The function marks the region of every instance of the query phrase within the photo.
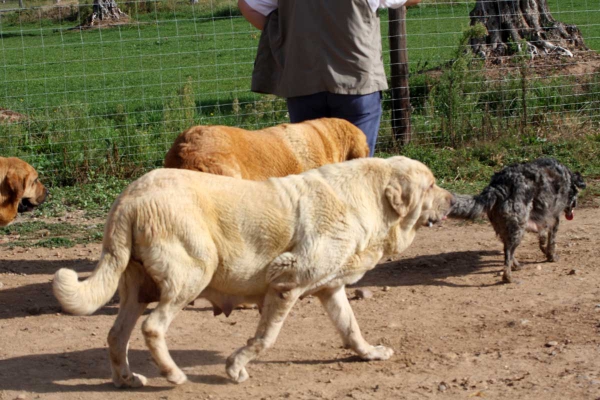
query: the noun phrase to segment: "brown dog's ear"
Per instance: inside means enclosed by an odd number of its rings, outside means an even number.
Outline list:
[[[9,188],[13,193],[14,199],[22,199],[24,192],[24,183],[23,178],[13,171],[9,171],[6,176],[6,182]]]
[[[402,197],[406,197],[407,193],[403,193],[403,189],[399,182],[393,182],[386,187],[385,192],[386,197],[389,202],[391,206],[402,219],[408,214],[408,208],[406,202]]]

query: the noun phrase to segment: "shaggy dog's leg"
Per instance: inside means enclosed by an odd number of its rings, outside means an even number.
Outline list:
[[[503,281],[507,283],[512,283],[513,281],[511,274],[512,270],[517,270],[521,267],[514,257],[514,253],[520,242],[523,235],[522,234],[517,237],[513,236],[507,239],[504,246],[505,261],[504,264],[505,264],[503,276]]]
[[[513,282],[511,274],[512,271],[520,269],[520,265],[515,258],[514,254],[521,241],[525,231],[524,226],[525,222],[507,218],[503,236],[505,260],[504,262],[505,266],[503,276],[503,281],[507,283]]]
[[[189,265],[184,268],[171,268],[169,278],[159,283],[161,297],[157,306],[143,323],[142,330],[146,343],[161,373],[170,382],[174,384],[183,384],[187,379],[186,375],[177,367],[169,353],[165,339],[166,333],[170,324],[178,312],[197,297],[206,287],[210,282],[213,274],[207,274],[203,267],[195,265]],[[183,270],[185,274],[178,275]]]
[[[515,258],[514,254],[522,239],[529,219],[529,210],[520,207],[513,202],[506,202],[502,204],[502,209],[492,213],[488,213],[489,218],[495,231],[502,241],[504,245],[504,266],[503,281],[507,283],[513,282],[511,272],[520,268],[520,264]]]
[[[346,295],[344,286],[323,290],[316,294],[326,310],[331,320],[341,336],[345,345],[355,351],[362,359],[369,360],[385,360],[390,358],[394,353],[392,349],[382,346],[373,346],[366,342],[361,333],[357,322]]]
[[[113,384],[117,387],[140,387],[145,385],[147,381],[143,375],[132,373],[130,369],[127,356],[129,340],[133,329],[139,317],[147,307],[148,303],[141,303],[138,301],[139,285],[138,272],[132,267],[127,269],[121,279],[119,287],[120,305],[119,313],[115,322],[108,335],[109,353],[111,364]]]
[[[546,229],[544,229],[539,231],[538,235],[539,241],[539,247],[543,254],[547,256],[547,240],[549,237],[549,231]]]
[[[547,261],[552,262],[558,261],[559,257],[556,254],[556,236],[558,229],[560,221],[558,217],[555,220],[554,225],[549,229],[548,236],[548,241],[546,251],[545,253],[547,258]]]
[[[226,364],[226,371],[230,378],[239,383],[245,381],[249,376],[245,368],[246,364],[256,358],[263,352],[274,344],[284,322],[289,312],[301,294],[300,290],[294,289],[283,292],[277,291],[274,287],[270,287],[265,297],[260,321],[255,336],[247,341],[247,345],[237,350],[228,357]]]

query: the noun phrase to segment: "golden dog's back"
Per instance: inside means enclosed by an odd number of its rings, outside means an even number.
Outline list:
[[[195,126],[182,133],[176,140],[165,157],[165,167],[187,169],[251,180],[264,180],[270,177],[281,177],[302,172],[325,165],[368,156],[369,150],[364,133],[352,124],[344,120],[333,118],[324,118],[316,120],[293,124],[284,124],[256,131],[250,131],[238,128],[225,126]]]

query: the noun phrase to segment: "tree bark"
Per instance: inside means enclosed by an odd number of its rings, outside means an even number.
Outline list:
[[[119,23],[125,23],[129,22],[129,16],[120,10],[115,0],[94,0],[93,5],[93,13],[87,18],[86,22],[79,26],[78,28],[88,28]]]
[[[556,54],[573,57],[572,50],[579,49],[583,50],[587,49],[579,30],[575,25],[567,25],[554,19],[551,14],[546,0],[477,0],[475,7],[470,13],[471,25],[481,23],[487,28],[488,34],[485,38],[471,38],[470,43],[472,48],[475,53],[485,58],[492,58],[509,56],[522,50],[527,51],[531,57]],[[521,48],[524,41],[526,45],[526,49]]]

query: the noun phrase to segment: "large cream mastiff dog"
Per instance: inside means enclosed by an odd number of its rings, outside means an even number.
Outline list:
[[[228,358],[225,370],[234,381],[241,382],[249,378],[245,365],[273,345],[289,311],[300,297],[313,294],[319,298],[346,344],[365,360],[386,360],[394,353],[390,348],[369,345],[363,338],[343,288],[357,281],[383,257],[398,254],[411,244],[418,228],[438,221],[445,217],[453,201],[453,195],[437,186],[430,170],[419,162],[403,157],[385,159],[361,159],[326,166],[300,174],[259,182],[175,169],[159,169],[147,174],[130,185],[114,203],[106,224],[101,258],[93,274],[85,281],[79,283],[75,271],[61,268],[55,275],[53,291],[65,310],[78,315],[91,314],[108,301],[119,287],[120,312],[108,336],[113,382],[117,387],[145,385],[146,377],[131,372],[127,358],[128,341],[136,321],[152,300],[159,302],[141,326],[145,340],[162,374],[173,384],[186,382],[186,377],[170,357],[165,340],[167,330],[175,315],[192,300],[202,296],[223,310],[244,302],[258,302],[262,314],[255,336]]]

